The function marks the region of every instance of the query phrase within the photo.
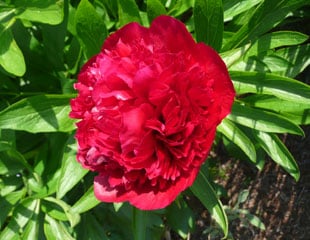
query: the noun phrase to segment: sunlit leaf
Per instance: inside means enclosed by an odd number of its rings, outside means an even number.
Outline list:
[[[77,184],[83,177],[88,171],[85,169],[77,162],[76,157],[77,149],[76,142],[73,142],[73,139],[71,139],[65,150],[63,157],[62,163],[61,172],[57,186],[57,198],[61,198]]]
[[[26,193],[26,189],[25,188],[19,191],[13,192],[12,192],[5,196],[2,196],[0,199],[0,210],[1,208],[0,215],[0,228],[2,228],[3,224],[4,224],[5,220],[10,212],[13,208],[16,203],[21,200],[22,196]]]
[[[74,239],[69,232],[66,226],[62,223],[52,218],[47,215],[45,215],[44,230],[45,236],[47,239],[48,240],[63,239],[70,240],[74,240]]]
[[[20,229],[24,228],[24,227],[30,220],[38,203],[39,200],[31,199],[27,199],[23,200],[21,204],[20,204],[14,209],[12,217],[9,222],[8,224],[0,234],[0,239],[9,239],[11,240],[20,239],[19,232]]]
[[[87,211],[94,207],[100,203],[100,201],[95,197],[94,192],[93,186],[88,189],[88,190],[72,207],[72,211],[79,213],[82,213]]]
[[[40,210],[40,199],[38,199],[35,207],[34,212],[32,216],[26,226],[22,234],[22,239],[38,239],[39,237],[40,220],[42,220],[39,218]]]
[[[21,76],[25,74],[26,68],[25,62],[23,54],[18,46],[15,41],[13,37],[12,33],[10,29],[6,29],[3,25],[0,24],[0,43],[1,41],[0,48],[0,65],[9,73],[13,74],[17,76]]]
[[[221,124],[217,127],[217,130],[227,137],[227,138],[239,147],[248,157],[255,165],[256,161],[256,151],[254,146],[251,140],[247,137],[245,133],[243,133],[241,129],[240,129],[232,122],[227,119],[224,119]]]
[[[305,4],[305,0],[280,0],[275,2],[273,1],[263,1],[260,5],[255,11],[251,18],[247,21],[244,24],[233,36],[230,40],[223,48],[224,51],[240,46],[256,38],[260,35],[266,32],[276,26],[291,12]]]
[[[37,96],[25,98],[15,103],[3,110],[0,114],[0,122],[1,128],[6,129],[22,130],[34,133],[41,132],[53,132],[60,131],[66,132],[71,131],[75,128],[74,124],[74,120],[70,119],[68,115],[70,111],[69,100],[75,95],[39,95]]]
[[[211,215],[216,221],[222,229],[225,237],[228,235],[228,222],[226,214],[224,210],[221,202],[217,197],[214,191],[214,190],[205,175],[200,171],[194,183],[191,188],[192,191],[195,195],[201,202],[209,211]]]
[[[243,99],[243,101],[247,103],[249,105],[253,106],[257,108],[267,109],[271,111],[277,112],[284,116],[293,122],[299,125],[301,125],[310,124],[310,108],[309,104],[298,102],[289,101],[277,98],[277,97],[265,95],[253,95],[255,96],[248,97]]]
[[[71,206],[69,205],[65,202],[59,199],[58,199],[51,197],[47,197],[43,199],[45,200],[56,204],[62,208],[66,216],[70,223],[71,227],[74,227],[78,222],[79,224],[80,219],[80,215],[76,212],[72,210]]]
[[[270,49],[274,49],[279,47],[286,46],[301,44],[302,43],[308,39],[308,36],[304,34],[298,32],[290,31],[277,31],[279,32],[275,32],[269,33],[264,35],[254,42],[249,50],[246,54],[245,57],[251,56],[254,55],[258,55],[264,52],[266,52]]]
[[[176,17],[180,16],[181,15],[192,8],[194,5],[195,0],[186,0],[182,1],[166,1],[166,5],[169,9],[168,14],[169,15]]]
[[[310,51],[310,43],[302,45],[288,47],[277,50],[274,54],[277,56],[285,59],[291,64],[289,68],[285,69],[285,71],[278,73],[280,74],[289,77],[295,77],[301,72],[308,66],[310,65],[310,57],[309,59]]]
[[[222,59],[225,63],[228,69],[230,69],[231,66],[239,60],[242,59],[250,47],[250,44],[249,44],[242,47],[234,49],[221,53],[220,54],[220,55]]]
[[[274,161],[285,169],[291,176],[295,178],[296,181],[298,181],[300,174],[298,166],[294,158],[286,147],[280,139],[274,134],[262,132],[256,132],[255,136],[256,138],[260,143],[263,148],[267,153]]]
[[[304,136],[303,130],[299,126],[285,118],[280,115],[274,113],[252,108],[235,103],[232,109],[232,113],[227,118],[241,125],[243,125],[253,129],[262,131],[266,132],[281,133],[290,133]]]
[[[255,72],[237,72],[231,71],[230,75],[233,81],[235,89],[238,94],[251,93],[273,95],[281,99],[295,102],[299,102],[310,106],[310,86],[296,80],[272,74],[259,73]]]
[[[261,0],[224,0],[223,3],[224,16],[224,20],[225,22],[231,20],[236,16],[243,12],[247,11],[252,8],[259,3],[263,1]]]
[[[34,0],[14,0],[14,4],[17,9],[17,15],[16,17],[27,20],[54,25],[61,23],[62,22],[64,13],[63,12],[63,4],[64,4],[63,0],[46,0],[42,1]]]

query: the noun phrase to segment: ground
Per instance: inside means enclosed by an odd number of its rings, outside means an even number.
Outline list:
[[[294,136],[284,136],[284,141],[291,152],[294,156],[300,168],[301,174],[300,180],[297,182],[280,167],[268,158],[263,171],[258,171],[251,165],[243,161],[234,160],[225,156],[221,158],[221,168],[228,174],[221,183],[228,191],[228,197],[223,199],[223,203],[231,207],[235,205],[239,193],[245,189],[249,189],[249,195],[246,201],[239,208],[250,210],[249,211],[259,217],[266,227],[265,232],[253,226],[243,227],[239,219],[233,220],[230,224],[230,231],[234,239],[273,240],[310,240],[310,149],[310,126],[304,128],[306,134],[305,138]],[[208,212],[201,207],[199,208],[200,213],[196,223],[196,230],[189,239],[211,239],[215,240],[220,239],[219,235],[212,236],[205,233],[205,229],[210,225]]]

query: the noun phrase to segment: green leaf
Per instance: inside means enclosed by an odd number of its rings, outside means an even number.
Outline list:
[[[62,208],[66,216],[70,223],[71,227],[73,227],[77,224],[78,224],[80,220],[80,216],[77,212],[73,211],[70,205],[69,205],[65,202],[59,199],[58,199],[51,197],[47,197],[43,199],[50,202],[56,204]]]
[[[102,45],[104,41],[107,36],[107,31],[104,20],[100,17],[91,3],[87,0],[82,0],[79,4],[77,10],[75,14],[75,25],[77,37],[82,47],[87,58],[89,58],[99,53]]]
[[[16,43],[13,37],[13,35],[10,29],[6,29],[3,25],[0,25],[0,43],[1,41],[0,48],[0,65],[9,73],[13,74],[17,76],[21,76],[25,74],[26,68],[25,62],[23,54]]]
[[[119,23],[120,27],[128,23],[132,22],[136,22],[141,23],[141,17],[140,19],[139,9],[135,1],[133,0],[118,0],[118,11]]]
[[[14,131],[10,129],[0,129],[0,152],[3,151],[8,150],[12,148],[15,148],[16,142],[16,136],[15,131]]]
[[[147,0],[147,14],[150,22],[155,18],[158,16],[162,15],[166,15],[167,13],[165,8],[163,4],[162,4],[160,0]]]
[[[62,23],[55,26],[47,25],[45,25],[42,29],[42,33],[44,48],[45,53],[48,59],[52,64],[53,65],[55,70],[57,71],[61,71],[65,70],[64,63],[64,59],[63,54],[64,56],[65,39],[67,32],[67,21],[63,21]]]
[[[88,191],[72,206],[71,210],[77,213],[82,213],[87,211],[93,208],[99,204],[100,202],[95,196],[93,186],[88,189]]]
[[[59,199],[63,198],[68,191],[69,191],[87,174],[88,170],[84,169],[77,161],[76,158],[76,154],[77,150],[76,141],[74,141],[72,137],[69,141],[64,153],[62,163],[61,172],[57,186],[57,191],[56,195]]]
[[[181,15],[187,11],[189,11],[194,5],[195,0],[187,0],[183,1],[166,1],[165,6],[169,8],[168,15],[175,17],[181,16]]]
[[[248,220],[250,224],[262,230],[265,230],[265,226],[263,222],[256,216],[252,214],[247,210],[240,209],[239,211],[238,209],[238,212],[244,215],[247,220]]]
[[[53,218],[57,220],[64,221],[68,221],[68,218],[61,207],[57,204],[53,202],[47,201],[42,201],[42,207],[41,205],[42,212],[43,212]]]
[[[256,155],[256,151],[254,146],[252,142],[241,129],[240,129],[232,122],[227,119],[224,119],[221,124],[217,127],[217,130],[227,137],[227,138],[240,148],[248,157],[255,165],[257,162]]]
[[[194,219],[194,215],[193,211],[189,208],[184,200],[178,197],[177,201],[168,206],[166,210],[166,216],[168,225],[176,232],[179,234],[182,239],[186,239],[186,238],[190,232],[190,231],[193,226]]]
[[[39,198],[43,198],[56,192],[57,184],[60,174],[60,169],[56,170],[55,171],[53,174],[49,174],[48,177],[47,182],[45,182],[45,183],[41,189],[38,193],[33,195],[34,197]],[[51,148],[54,149],[58,149],[56,148]]]
[[[285,118],[277,114],[245,106],[235,103],[232,108],[232,113],[227,117],[232,121],[256,130],[267,132],[280,133],[290,133],[299,135],[303,136],[304,134],[303,130],[297,125]]]
[[[277,25],[291,12],[295,10],[305,4],[305,0],[280,0],[275,2],[273,1],[263,1],[255,11],[251,18],[243,24],[243,25],[233,36],[227,44],[223,48],[224,51],[243,45],[247,43],[252,40],[254,40],[262,34],[265,33]]]
[[[290,63],[290,67],[286,69],[282,72],[280,72],[282,76],[283,75],[289,77],[295,77],[301,72],[308,66],[310,65],[310,57],[309,59],[310,51],[310,44],[307,44],[303,45],[293,46],[289,47],[280,49],[273,53],[277,56],[285,59]]]
[[[37,203],[34,210],[34,213],[29,221],[26,226],[22,234],[22,239],[39,239],[39,233],[40,221],[39,217],[40,211],[40,199],[37,199]]]
[[[251,93],[262,94],[273,95],[281,99],[295,102],[299,102],[310,106],[310,86],[299,81],[293,79],[280,76],[272,74],[259,73],[255,72],[237,72],[231,71],[230,75],[233,81],[235,89],[238,94]]]
[[[244,46],[239,48],[234,49],[221,53],[220,54],[220,55],[222,59],[225,63],[228,69],[230,69],[231,66],[243,58],[246,53],[250,47],[250,44],[248,44]]]
[[[247,189],[243,190],[239,193],[236,205],[236,208],[238,208],[240,204],[245,202],[247,199],[249,195],[249,191],[250,190]]]
[[[24,187],[22,190],[14,192],[12,192],[5,196],[1,196],[0,201],[0,210],[1,208],[0,215],[0,227],[2,230],[2,227],[5,222],[5,220],[10,212],[13,208],[16,203],[21,200],[22,196],[24,196],[26,192],[26,190]]]
[[[224,17],[224,22],[232,20],[234,17],[244,12],[249,10],[259,3],[263,1],[261,0],[225,0],[223,1]]]
[[[6,129],[22,130],[27,131],[32,133],[43,132],[67,132],[71,131],[75,129],[74,120],[70,119],[68,115],[70,111],[69,100],[75,96],[73,95],[39,95],[37,96],[25,98],[11,105],[5,109],[0,113],[0,122],[1,128]]]
[[[9,239],[11,240],[20,239],[19,235],[19,231],[28,223],[34,213],[34,211],[38,203],[38,200],[34,200],[27,198],[29,199],[24,199],[14,210],[12,217],[9,222],[8,224],[5,228],[0,234],[0,239]]]
[[[81,229],[81,235],[83,235],[79,238],[78,236],[78,239],[100,240],[107,240],[108,238],[105,233],[104,224],[97,221],[96,217],[90,214],[91,213],[87,213],[82,215],[82,219],[81,224],[82,224]],[[87,229],[87,231],[84,230]]]
[[[277,31],[279,32],[274,32],[266,34],[258,39],[259,40],[255,41],[249,50],[246,54],[245,57],[256,55],[258,55],[271,49],[274,49],[279,47],[286,46],[301,44],[302,43],[308,39],[308,36],[304,34],[298,32],[290,31]]]
[[[289,101],[277,98],[277,97],[265,95],[255,95],[243,99],[244,102],[249,105],[258,108],[266,109],[272,111],[279,113],[295,123],[299,125],[303,125],[310,124],[310,108],[309,104],[302,103]]]
[[[17,9],[17,18],[25,19],[29,21],[33,21],[43,23],[54,25],[61,23],[64,15],[63,8],[64,1],[62,0],[43,0],[45,1],[39,0],[14,0],[14,4]]]
[[[60,240],[64,239],[69,240],[74,240],[74,239],[70,234],[68,228],[62,223],[52,218],[47,215],[45,215],[44,230],[45,236],[47,239],[48,240],[56,240],[54,239]]]
[[[120,208],[124,205],[124,202],[113,202],[114,211],[117,212],[118,212]]]
[[[17,174],[26,168],[30,173],[34,172],[32,168],[25,159],[23,155],[13,148],[6,151],[0,152],[0,174],[8,174],[10,175]]]
[[[289,68],[291,67],[291,64],[283,58],[280,57],[275,55],[268,55],[266,56],[260,57],[258,60],[265,64],[268,69],[269,72],[279,75],[279,73],[284,72]],[[265,72],[267,71],[266,69]]]
[[[297,181],[299,180],[300,174],[298,166],[294,158],[286,147],[280,139],[274,134],[256,131],[254,135],[268,155],[278,164],[281,166]]]
[[[193,12],[194,18],[195,30],[196,38],[197,42],[204,42],[212,47],[218,51],[221,49],[222,43],[224,25],[223,20],[223,8],[221,0],[196,0],[194,6]]]
[[[226,238],[228,234],[228,222],[226,214],[224,210],[221,202],[217,197],[213,189],[206,176],[200,171],[194,183],[191,188],[191,189],[194,194],[202,203],[209,211],[211,215],[219,225],[222,229],[224,234],[224,238]]]
[[[11,6],[9,6],[3,3],[1,4],[0,2],[0,22],[2,23],[6,23],[8,22],[14,17],[15,13],[16,10]]]

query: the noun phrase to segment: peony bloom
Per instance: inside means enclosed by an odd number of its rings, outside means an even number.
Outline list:
[[[183,23],[171,17],[161,16],[154,20],[148,29],[136,23],[130,23],[109,36],[104,43],[101,52],[89,60],[82,69],[75,85],[79,95],[71,101],[72,110],[70,116],[81,120],[77,124],[78,160],[85,168],[98,173],[94,180],[94,189],[97,199],[106,202],[119,202],[128,201],[138,208],[145,210],[164,208],[174,200],[180,192],[191,186],[201,166],[208,154],[215,136],[217,126],[226,115],[230,113],[235,93],[225,65],[217,53],[207,45],[195,42]]]

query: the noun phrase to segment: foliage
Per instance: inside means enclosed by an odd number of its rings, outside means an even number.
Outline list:
[[[280,139],[280,134],[304,134],[300,125],[310,124],[310,87],[294,78],[309,65],[310,47],[305,34],[288,29],[290,23],[301,24],[309,8],[308,1],[296,0],[265,1],[261,0],[211,0],[142,0],[136,1],[90,0],[1,0],[0,5],[0,193],[0,239],[159,239],[168,229],[172,229],[184,239],[194,229],[194,211],[181,196],[169,207],[160,211],[142,212],[126,204],[111,204],[101,203],[93,197],[92,185],[93,173],[85,171],[75,160],[76,146],[74,139],[75,122],[68,118],[69,100],[76,95],[72,87],[79,69],[89,57],[98,52],[107,35],[128,22],[137,21],[146,26],[158,15],[167,14],[182,20],[198,41],[203,41],[215,48],[227,64],[237,95],[232,112],[218,128],[218,139],[224,139],[228,151],[232,145],[243,151],[243,159],[252,163],[259,169],[263,168],[266,154],[298,181],[299,171],[294,158]],[[209,211],[221,228],[224,236],[228,235],[227,209],[223,207],[214,189],[215,185],[206,165],[200,173],[194,185],[184,194],[194,194]],[[235,213],[253,216],[243,210],[234,209]]]

